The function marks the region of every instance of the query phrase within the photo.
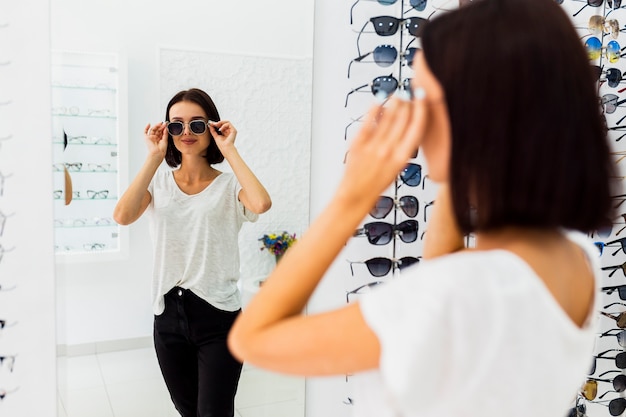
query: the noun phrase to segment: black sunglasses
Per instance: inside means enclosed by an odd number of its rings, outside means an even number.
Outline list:
[[[622,270],[623,273],[626,278],[626,262],[623,263],[619,265],[615,265],[603,267],[600,269],[605,270],[609,270],[611,271],[608,276],[611,277],[614,275],[617,270]]]
[[[622,300],[626,300],[626,285],[620,285],[616,286],[609,286],[603,287],[600,289],[608,295],[611,294],[617,290],[620,299]]]
[[[399,18],[391,16],[377,16],[369,19],[363,26],[359,32],[356,42],[357,44],[357,52],[359,56],[361,55],[360,44],[360,38],[363,33],[370,33],[365,31],[366,26],[371,22],[374,28],[375,33],[380,36],[392,36],[396,34],[401,26],[404,26],[407,30],[409,34],[417,38],[421,37],[424,29],[428,21],[428,18],[417,17]]]
[[[373,222],[364,224],[362,228],[357,229],[353,235],[354,237],[366,235],[370,244],[377,245],[385,245],[389,243],[394,236],[398,236],[404,243],[410,243],[417,240],[418,228],[418,222],[415,220],[406,220],[396,225],[383,222]]]
[[[416,197],[411,195],[406,195],[397,199],[387,196],[380,196],[377,201],[375,206],[369,212],[370,216],[377,219],[383,219],[391,212],[394,207],[399,208],[409,217],[413,218],[419,213],[419,203]]]
[[[599,359],[615,360],[615,366],[619,369],[626,369],[626,352],[620,349],[610,349],[605,351],[604,351],[595,356],[592,363],[592,367],[590,373],[591,374],[595,373],[596,367],[596,360]],[[620,352],[615,357],[611,357],[603,356],[610,352]]]
[[[409,5],[410,3],[411,8],[417,11],[424,11],[427,5],[427,0],[409,0]],[[391,5],[395,4],[398,0],[376,0],[379,4],[384,5]],[[356,5],[361,0],[357,0],[351,7],[350,12],[350,24],[354,23],[353,22],[353,10]]]
[[[588,6],[595,7],[599,7],[603,5],[604,1],[605,0],[586,0],[586,4],[580,9],[575,13],[573,14],[574,18],[576,16],[583,10]],[[607,2],[610,8],[615,9],[621,7],[621,0],[608,0]],[[582,1],[580,0],[574,0],[577,1]]]
[[[404,79],[400,85],[399,81],[391,75],[388,76],[379,76],[373,79],[371,83],[364,84],[348,92],[345,99],[344,107],[347,107],[349,98],[351,94],[358,92],[367,87],[370,87],[371,91],[374,96],[382,95],[385,100],[392,95],[399,87],[411,93],[410,78]]]
[[[348,66],[348,78],[350,78],[351,65],[356,62],[359,63],[369,63],[373,62],[382,67],[389,67],[395,63],[399,54],[397,49],[392,45],[379,45],[371,51],[353,59]],[[415,55],[419,48],[413,47],[408,47],[399,55],[402,62],[410,66],[412,66]],[[369,57],[370,55],[373,61],[366,61],[365,58]]]
[[[611,329],[599,335],[599,337],[604,337],[615,336],[619,345],[623,347],[626,347],[626,330],[618,329]],[[613,333],[616,332],[618,333]]]
[[[408,163],[403,170],[399,175],[401,181],[405,184],[411,187],[416,187],[421,183],[422,177],[422,169],[421,165],[413,163]]]
[[[381,277],[386,275],[390,272],[392,268],[401,270],[413,264],[418,263],[420,259],[417,257],[408,256],[398,259],[393,259],[382,257],[377,257],[369,259],[365,261],[349,261],[352,275],[354,276],[354,273],[352,265],[355,263],[364,263],[372,276],[377,277]]]
[[[612,256],[615,256],[620,250],[625,252],[626,254],[626,238],[622,238],[607,242],[593,242],[600,251],[600,254],[604,253],[603,252],[603,248],[606,247],[612,247],[619,246],[617,250],[615,250],[612,254]]]

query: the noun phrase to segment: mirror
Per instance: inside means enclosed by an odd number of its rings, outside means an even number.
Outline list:
[[[119,117],[124,119],[118,132],[119,170],[116,186],[122,192],[144,162],[145,150],[142,134],[144,125],[163,120],[166,103],[177,90],[193,87],[203,88],[213,97],[223,118],[231,120],[238,130],[237,145],[242,156],[268,189],[273,199],[273,208],[256,222],[245,224],[240,234],[241,286],[244,304],[258,288],[258,283],[274,266],[274,258],[259,248],[262,234],[286,231],[300,235],[308,226],[311,94],[313,31],[313,0],[294,2],[283,0],[225,2],[214,0],[185,0],[175,3],[159,0],[111,1],[86,4],[77,0],[51,0],[51,50],[75,54],[116,56],[121,81],[118,96]],[[114,253],[71,254],[57,257],[58,416],[62,417],[111,416],[176,416],[161,376],[152,345],[152,324],[151,289],[152,249],[147,221],[143,218],[123,229]],[[304,417],[304,379],[264,372],[245,363],[236,400],[237,417],[270,416]],[[82,186],[75,181],[75,192]],[[218,167],[228,172],[228,165]]]

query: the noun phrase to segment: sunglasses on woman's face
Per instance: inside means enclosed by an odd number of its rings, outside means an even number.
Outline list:
[[[427,0],[409,0],[409,5],[410,3],[411,8],[417,11],[424,11],[427,5]],[[392,5],[398,2],[396,0],[375,0],[381,5]],[[350,12],[350,24],[354,23],[353,22],[353,10],[356,5],[361,0],[357,0],[351,7]],[[406,11],[408,12],[410,10],[410,9]]]
[[[394,207],[399,208],[409,217],[413,218],[418,214],[419,208],[419,204],[417,199],[415,196],[407,195],[396,199],[386,196],[380,196],[377,201],[375,206],[369,212],[370,216],[377,219],[383,219],[391,212]]]
[[[408,256],[398,259],[392,259],[381,257],[377,257],[364,261],[349,261],[352,275],[354,276],[354,273],[352,265],[355,263],[364,263],[372,276],[377,277],[381,277],[386,275],[390,272],[392,268],[401,270],[411,265],[419,262],[419,258]]]
[[[201,135],[206,132],[208,123],[203,120],[193,120],[188,123],[186,123],[179,121],[172,121],[167,123],[167,129],[170,135],[175,136],[179,136],[183,134],[185,126],[188,126],[190,131],[195,135]]]
[[[396,225],[383,222],[373,222],[364,224],[363,227],[356,230],[353,235],[354,237],[366,235],[370,244],[377,245],[385,245],[389,243],[394,236],[398,236],[404,243],[410,243],[417,240],[418,228],[418,222],[414,220],[406,220]]]
[[[348,69],[348,78],[350,78],[350,71],[352,63],[356,62],[359,63],[364,63],[373,62],[382,67],[388,67],[395,63],[398,57],[398,51],[393,45],[379,45],[373,50],[358,57],[353,59],[349,64]],[[414,47],[410,47],[400,54],[401,60],[410,66],[412,66],[415,54],[419,48]],[[366,61],[365,58],[369,57],[370,55],[373,61]]]

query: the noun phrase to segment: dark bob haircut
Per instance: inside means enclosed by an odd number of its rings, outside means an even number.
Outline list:
[[[466,233],[478,230],[486,231],[506,226],[573,229],[588,233],[610,224],[612,219],[611,178],[615,174],[604,119],[599,104],[593,71],[581,41],[564,10],[553,0],[481,0],[434,18],[425,28],[421,39],[426,62],[444,89],[451,125],[452,142],[449,173],[453,210],[461,230]]]
[[[170,121],[169,114],[171,107],[176,103],[184,101],[191,102],[197,104],[203,109],[207,116],[208,120],[217,121],[221,120],[217,109],[211,97],[205,92],[196,88],[181,91],[172,97],[167,106],[165,119],[168,123]],[[172,136],[168,132],[168,144],[165,157],[167,164],[171,167],[175,167],[179,166],[182,160],[182,154],[175,147]],[[209,164],[215,164],[223,162],[224,157],[212,137],[210,143],[207,149],[205,157]]]

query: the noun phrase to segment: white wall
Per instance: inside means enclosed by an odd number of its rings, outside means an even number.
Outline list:
[[[227,2],[218,0],[198,1],[186,0],[175,2],[139,0],[127,1],[92,1],[88,3],[76,0],[51,0],[51,47],[60,50],[109,52],[118,53],[127,60],[128,73],[129,179],[137,172],[144,159],[145,147],[141,133],[146,123],[162,120],[164,111],[160,94],[159,48],[164,47],[221,53],[301,59],[312,59],[312,2],[293,2],[281,0]],[[59,345],[80,345],[112,340],[151,337],[152,317],[150,301],[151,251],[147,222],[142,219],[130,227],[129,259],[94,263],[57,263],[57,332]],[[267,256],[261,270],[271,269],[271,258]],[[256,163],[250,163],[255,171],[263,170]],[[276,88],[281,88],[281,79],[276,79]],[[246,133],[240,131],[241,142]]]

